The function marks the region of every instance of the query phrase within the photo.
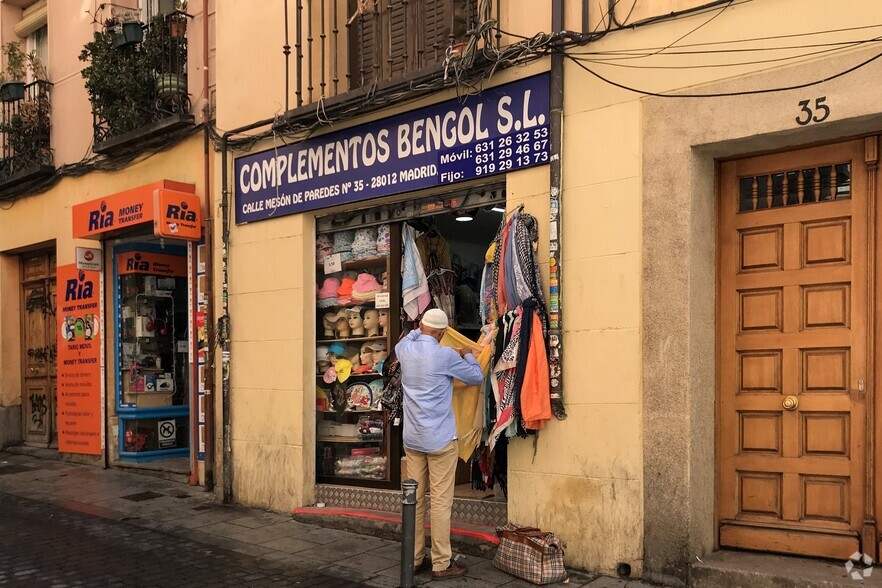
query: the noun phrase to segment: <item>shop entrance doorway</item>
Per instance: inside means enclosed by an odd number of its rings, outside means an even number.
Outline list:
[[[866,492],[867,399],[872,388],[868,366],[868,330],[873,323],[868,304],[868,235],[872,228],[872,215],[868,213],[867,174],[864,164],[864,140],[722,164],[720,188],[718,351],[718,500],[721,546],[847,559],[853,552],[871,549],[863,544]]]
[[[323,217],[317,220],[316,375],[316,470],[318,483],[393,489],[406,477],[401,416],[386,411],[379,401],[389,377],[382,366],[401,336],[416,325],[415,317],[409,316],[402,284],[402,236],[409,230],[429,286],[430,303],[417,314],[432,306],[444,309],[450,319],[451,327],[472,341],[482,341],[481,288],[487,263],[487,254],[506,216],[503,189],[482,188],[462,196],[420,199]],[[462,456],[456,473],[456,498],[505,502],[507,474],[507,439],[503,439],[491,453],[481,440],[471,455]],[[495,417],[495,406],[476,408],[489,392],[482,387],[474,392],[474,403],[462,402],[456,417],[466,423],[482,422],[469,428],[478,439],[490,420]],[[345,502],[354,505],[353,492],[347,492]],[[345,359],[345,370],[338,370],[340,359]]]
[[[116,409],[119,419],[119,456],[122,463],[149,462],[175,472],[185,474],[190,472],[190,401],[193,376],[191,359],[193,319],[190,273],[192,253],[186,244],[146,239],[114,246],[112,271],[114,332]]]
[[[55,272],[56,260],[54,252],[47,251],[38,253],[30,253],[21,255],[22,361],[22,435],[26,445],[58,448],[57,434],[56,361],[57,354],[56,335],[56,289]]]

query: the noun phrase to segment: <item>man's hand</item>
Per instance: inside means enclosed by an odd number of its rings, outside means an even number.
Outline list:
[[[465,358],[466,355],[471,354],[477,356],[481,351],[481,347],[471,346],[464,346],[458,350],[461,357]]]

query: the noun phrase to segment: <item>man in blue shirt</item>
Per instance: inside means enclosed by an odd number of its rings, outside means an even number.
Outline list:
[[[414,562],[418,571],[426,570],[429,562],[424,562],[425,538],[425,494],[428,486],[431,493],[431,563],[433,579],[440,579],[463,576],[468,568],[451,560],[450,525],[458,451],[455,420],[452,402],[453,379],[459,380],[468,385],[479,385],[483,380],[483,372],[473,353],[478,349],[463,348],[459,352],[439,344],[449,324],[447,315],[441,309],[430,309],[424,314],[419,328],[412,331],[397,344],[396,352],[401,368],[404,422],[403,436],[408,477],[418,481]]]

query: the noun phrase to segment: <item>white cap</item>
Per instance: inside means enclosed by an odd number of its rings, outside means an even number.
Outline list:
[[[449,321],[445,312],[440,309],[431,309],[426,311],[421,320],[421,324],[431,328],[440,329],[447,328],[449,325]]]

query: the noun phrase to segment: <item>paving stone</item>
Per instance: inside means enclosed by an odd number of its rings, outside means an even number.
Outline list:
[[[315,548],[317,544],[290,536],[274,539],[262,544],[262,546],[274,550],[292,554]]]
[[[587,584],[590,588],[624,588],[628,585],[628,581],[616,578],[605,576],[601,576]]]

